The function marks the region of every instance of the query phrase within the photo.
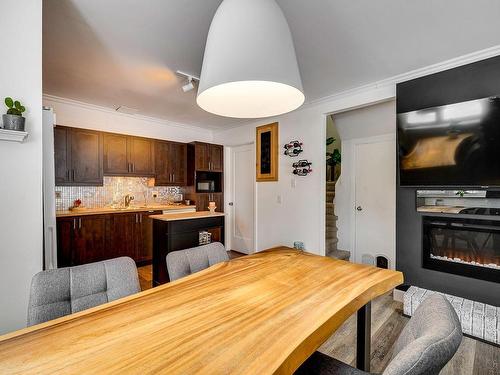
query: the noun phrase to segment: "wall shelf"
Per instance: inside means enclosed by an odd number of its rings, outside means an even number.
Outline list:
[[[23,131],[18,131],[10,130],[0,129],[0,140],[23,143],[22,142],[25,140],[28,135],[28,133]]]

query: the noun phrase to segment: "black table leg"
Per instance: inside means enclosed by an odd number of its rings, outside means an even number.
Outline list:
[[[356,367],[361,370],[368,372],[370,371],[371,343],[371,302],[369,302],[357,311],[357,342],[356,363]]]

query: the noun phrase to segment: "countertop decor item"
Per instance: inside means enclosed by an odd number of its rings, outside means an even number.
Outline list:
[[[257,167],[256,176],[256,181],[259,182],[278,181],[279,152],[278,137],[279,127],[278,123],[267,124],[256,128],[256,169]]]
[[[207,39],[197,98],[197,104],[204,110],[222,116],[238,118],[260,118],[278,115],[292,111],[301,106],[305,99],[293,41],[287,21],[281,9],[274,0],[224,0],[218,9],[211,24]]]
[[[11,97],[6,97],[4,101],[8,109],[6,114],[3,114],[3,128],[6,130],[20,131],[24,132],[25,128],[25,119],[21,114],[26,111],[26,108],[17,100],[14,101]]]

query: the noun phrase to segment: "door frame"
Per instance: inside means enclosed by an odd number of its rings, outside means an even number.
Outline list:
[[[354,262],[358,262],[358,253],[356,247],[356,234],[357,230],[356,225],[356,215],[355,211],[356,207],[356,161],[356,149],[358,145],[385,142],[396,141],[396,133],[393,134],[386,134],[360,138],[356,138],[349,140],[352,146],[350,151],[352,163],[351,166],[353,169],[353,173],[351,173],[351,181],[350,206],[353,208],[350,212],[350,220],[349,220],[352,229],[351,234],[351,239],[350,239],[352,250],[351,248],[352,254],[351,258]]]
[[[226,215],[225,226],[226,249],[231,251],[232,243],[232,226],[233,214],[232,209],[229,203],[233,201],[234,197],[233,186],[234,177],[232,168],[233,166],[234,149],[243,146],[249,146],[252,150],[252,160],[255,160],[255,141],[241,144],[228,146],[224,146],[224,170],[228,172],[224,172],[225,210]],[[254,173],[253,180],[253,205],[254,209],[253,226],[254,227],[253,234],[253,253],[257,252],[257,238],[258,240],[257,225],[258,210],[257,203],[257,193],[258,185],[256,182],[256,169],[252,163],[251,173]]]

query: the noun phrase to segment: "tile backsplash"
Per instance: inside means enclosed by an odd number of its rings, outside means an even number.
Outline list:
[[[82,205],[88,208],[97,208],[110,206],[119,207],[124,205],[124,196],[129,194],[135,197],[131,205],[143,205],[147,202],[149,204],[166,204],[175,201],[182,200],[182,191],[180,187],[168,187],[154,186],[154,178],[140,177],[109,177],[105,176],[103,186],[56,186],[55,190],[56,198],[56,210],[68,210],[76,199],[82,200]],[[157,193],[157,198],[153,197],[153,193]]]

